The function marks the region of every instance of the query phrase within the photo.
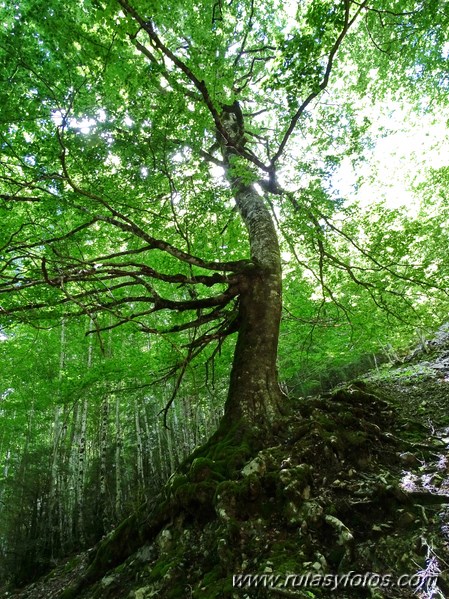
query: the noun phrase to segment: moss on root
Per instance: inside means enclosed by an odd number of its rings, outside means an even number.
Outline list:
[[[257,453],[260,443],[247,428],[238,423],[228,429],[220,428],[211,438],[208,442],[193,452],[184,462],[179,469],[183,473],[191,472],[196,470],[195,462],[203,465],[207,464],[217,480],[222,480],[234,477],[236,473],[246,462],[249,458]],[[204,460],[199,462],[196,460]]]
[[[366,528],[366,522],[389,521],[388,527],[400,527],[400,511],[412,512],[402,496],[393,476],[381,483],[374,473],[381,460],[387,462],[397,449],[393,440],[388,441],[381,435],[393,417],[389,406],[360,387],[355,386],[324,397],[307,400],[298,406],[298,417],[291,421],[287,440],[261,449],[259,442],[238,426],[218,433],[184,462],[177,474],[169,480],[160,509],[164,516],[156,527],[154,511],[145,525],[141,524],[148,515],[147,507],[133,520],[126,521],[98,551],[89,575],[100,577],[108,567],[122,558],[123,549],[114,545],[123,543],[126,553],[132,546],[153,539],[152,545],[157,551],[139,581],[141,593],[134,597],[158,596],[164,599],[177,599],[188,594],[194,599],[228,599],[233,596],[232,573],[271,573],[285,576],[308,570],[322,573],[360,569],[380,559],[374,549],[377,542],[376,532]],[[409,535],[415,525],[416,514],[412,513],[408,528],[401,527],[401,534]],[[117,586],[131,579],[130,568],[123,568]],[[254,597],[270,597],[268,590],[258,589]],[[103,597],[115,597],[113,588],[107,587]],[[80,597],[70,589],[63,599]],[[364,500],[354,505],[354,496],[361,496]],[[325,596],[319,589],[313,589],[315,596]]]
[[[215,517],[215,499],[218,486],[228,480],[239,476],[239,470],[254,453],[254,439],[238,424],[228,430],[220,430],[204,445],[196,450],[181,466],[178,473],[169,480],[163,492],[153,503],[153,507],[143,504],[135,513],[125,520],[110,534],[99,545],[91,563],[81,580],[76,584],[67,588],[62,594],[61,599],[71,599],[79,596],[83,589],[101,578],[106,572],[119,565],[148,540],[155,537],[160,530],[178,514],[183,514],[194,520],[205,522]],[[245,498],[252,492],[249,484],[246,480],[237,496]],[[159,578],[163,561],[156,568],[154,579]]]
[[[171,504],[167,501],[162,501],[153,507],[152,514],[147,504],[143,504],[136,512],[123,521],[116,529],[100,542],[91,562],[82,578],[75,584],[64,590],[61,599],[72,599],[78,597],[84,588],[96,582],[108,571],[122,563],[135,551],[145,543],[147,539],[155,535],[171,517]]]

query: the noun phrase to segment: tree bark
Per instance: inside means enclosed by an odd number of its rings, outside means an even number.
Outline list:
[[[134,403],[135,426],[136,434],[136,451],[137,479],[137,488],[141,487],[143,491],[145,488],[144,462],[143,455],[143,445],[141,429],[139,409],[139,403],[136,397]]]
[[[238,335],[231,373],[229,390],[222,425],[226,428],[238,425],[256,438],[263,439],[271,436],[286,410],[286,399],[279,388],[277,376],[277,354],[282,306],[282,279],[280,251],[277,234],[271,214],[263,198],[258,192],[254,184],[250,182],[252,175],[242,156],[246,140],[244,128],[244,116],[237,101],[231,106],[223,106],[221,123],[227,135],[227,140],[218,132],[226,175],[231,187],[239,213],[248,232],[252,267],[241,273],[238,320]]]
[[[243,274],[239,304],[238,327],[238,337],[232,366],[228,396],[225,408],[224,423],[228,426],[240,423],[257,437],[263,437],[274,433],[280,420],[287,410],[286,398],[279,388],[277,373],[277,354],[282,304],[282,282],[280,250],[276,231],[273,220],[264,200],[252,184],[246,184],[231,175],[229,177],[238,209],[249,234],[251,258],[254,267]]]
[[[107,507],[107,493],[108,461],[107,457],[109,434],[109,406],[108,395],[105,395],[102,401],[101,407],[100,424],[100,486],[99,507],[99,511],[101,515],[102,531],[105,533],[109,530],[110,520]]]
[[[115,454],[115,518],[117,522],[120,521],[123,509],[122,476],[122,458],[121,454],[122,448],[122,431],[120,413],[120,398],[118,393],[115,399],[115,433],[116,437]]]

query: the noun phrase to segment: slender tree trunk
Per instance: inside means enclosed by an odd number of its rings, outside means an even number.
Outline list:
[[[3,468],[3,476],[5,480],[8,478],[10,462],[11,457],[11,453],[10,449],[7,449],[4,461]],[[2,494],[4,490],[3,486],[0,490]]]
[[[101,407],[100,436],[100,490],[99,505],[101,517],[101,521],[104,533],[108,532],[109,524],[107,505],[107,470],[108,466],[107,461],[108,437],[109,419],[109,407],[108,396],[105,395],[102,402]]]
[[[136,397],[134,403],[135,419],[136,441],[136,447],[137,453],[136,457],[137,471],[137,485],[143,489],[145,488],[145,481],[143,461],[143,446],[141,429],[139,409],[139,404]]]
[[[78,532],[78,539],[81,546],[85,546],[84,508],[84,495],[85,491],[84,486],[85,479],[86,445],[87,422],[88,408],[88,400],[85,398],[82,405],[81,420],[80,425],[79,436],[77,444],[77,463],[75,489],[76,487],[76,520],[75,524]]]
[[[116,434],[115,461],[115,517],[117,522],[119,521],[122,513],[122,475],[121,460],[122,438],[120,414],[120,404],[119,393],[116,397],[115,408]]]
[[[60,469],[62,441],[64,423],[63,420],[63,411],[61,405],[56,405],[55,410],[53,428],[53,447],[50,476],[50,481],[48,518],[50,549],[51,557],[55,557],[55,551],[59,551],[61,539],[57,537],[58,529],[59,528],[56,522],[56,512],[61,510],[60,501],[61,492],[60,483]],[[65,333],[65,323],[63,319],[61,328],[60,341],[59,372],[58,378],[61,385],[65,361],[65,346],[66,342]]]
[[[77,451],[76,477],[75,484],[75,528],[77,531],[78,541],[81,546],[84,546],[86,542],[84,517],[85,509],[85,483],[86,461],[87,457],[86,453],[87,431],[87,427],[89,404],[87,397],[82,400],[80,411],[80,422],[77,431],[76,451]],[[93,362],[93,346],[92,335],[90,335],[87,351],[87,369],[90,370]],[[89,321],[89,331],[93,326],[91,318]]]
[[[70,408],[65,405],[62,412],[62,425],[60,431],[60,462],[58,466],[58,485],[59,490],[58,511],[58,526],[59,530],[58,534],[61,552],[64,554],[71,545],[72,533],[70,504],[71,500],[69,496],[72,492],[69,488],[69,483],[70,479],[68,471],[71,449],[67,444],[68,423],[70,412]]]

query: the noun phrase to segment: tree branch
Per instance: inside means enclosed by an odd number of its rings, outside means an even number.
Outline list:
[[[42,201],[41,198],[36,197],[32,196],[23,196],[4,194],[0,194],[0,199],[7,201],[22,202],[38,202]]]
[[[377,9],[367,6],[367,2],[360,3],[355,0],[351,0],[352,4],[356,5],[368,12],[373,12],[379,14],[386,14],[397,17],[404,16],[411,16],[417,13],[417,10],[412,11],[400,12],[395,12],[390,10],[384,9]]]
[[[250,260],[243,260],[232,262],[207,262],[196,256],[191,255],[165,241],[154,238],[143,231],[139,226],[134,223],[130,224],[125,222],[120,221],[111,217],[106,217],[98,216],[98,220],[111,224],[124,231],[129,232],[142,239],[149,245],[151,249],[158,249],[169,254],[183,262],[209,270],[239,272],[243,269],[251,266]]]
[[[128,217],[122,214],[115,209],[103,198],[93,193],[79,187],[72,179],[69,174],[66,159],[67,150],[64,143],[61,132],[61,128],[58,128],[57,132],[61,150],[60,156],[64,175],[68,183],[76,193],[93,200],[107,208],[116,218],[99,215],[95,217],[96,221],[106,222],[143,240],[147,243],[150,249],[158,249],[169,254],[183,262],[209,270],[221,271],[238,272],[251,266],[250,260],[244,260],[232,262],[211,262],[205,261],[198,257],[189,254],[165,241],[157,239],[149,235],[140,227]]]
[[[251,0],[250,7],[250,14],[247,27],[241,44],[240,49],[234,61],[233,65],[234,69],[236,69],[241,58],[245,50],[245,48],[250,31],[252,30],[254,14],[254,0]]]
[[[266,165],[255,156],[251,154],[239,145],[235,145],[232,138],[222,123],[220,114],[213,102],[204,80],[198,78],[186,63],[185,63],[164,44],[157,34],[151,20],[146,20],[125,0],[117,0],[127,15],[133,18],[136,22],[149,36],[155,48],[168,58],[185,76],[194,86],[202,96],[203,100],[213,119],[215,127],[218,132],[229,146],[233,148],[237,154],[243,157],[257,166],[265,172],[269,172],[270,167]]]
[[[33,243],[14,246],[7,250],[7,252],[17,251],[18,250],[31,249],[37,247],[41,247],[44,245],[48,245],[62,241],[68,239],[73,236],[80,231],[90,227],[98,221],[94,218],[86,223],[80,225],[74,229],[63,235],[45,240],[45,239]]]
[[[311,102],[325,90],[328,85],[335,57],[348,31],[358,17],[363,8],[367,5],[367,0],[361,3],[354,16],[350,19],[350,0],[345,0],[345,11],[344,24],[342,29],[330,52],[325,70],[323,79],[316,90],[310,93],[294,115],[277,151],[272,158],[270,166],[274,168],[275,164],[282,155],[291,135],[296,127],[297,123]]]
[[[180,88],[181,87],[184,94],[197,102],[202,97],[191,90],[181,86],[169,76],[169,74],[165,68],[160,72],[169,85]],[[134,36],[130,36],[135,47],[155,65],[159,68],[161,67],[160,63],[157,60],[147,47],[140,43]],[[161,86],[161,92],[163,89]]]

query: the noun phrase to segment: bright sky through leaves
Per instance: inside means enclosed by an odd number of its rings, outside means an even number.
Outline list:
[[[381,203],[390,208],[406,206],[410,216],[414,217],[419,207],[420,199],[412,190],[412,186],[423,182],[428,175],[428,168],[439,169],[447,164],[447,156],[444,150],[448,142],[446,126],[447,114],[441,113],[436,116],[432,114],[415,116],[404,108],[397,104],[393,109],[390,103],[388,114],[379,112],[379,106],[372,107],[371,112],[375,115],[377,127],[381,127],[386,131],[385,136],[376,140],[373,149],[366,149],[366,163],[353,168],[350,157],[345,158],[333,179],[333,186],[350,202],[357,201],[363,206],[369,206],[375,203]]]

